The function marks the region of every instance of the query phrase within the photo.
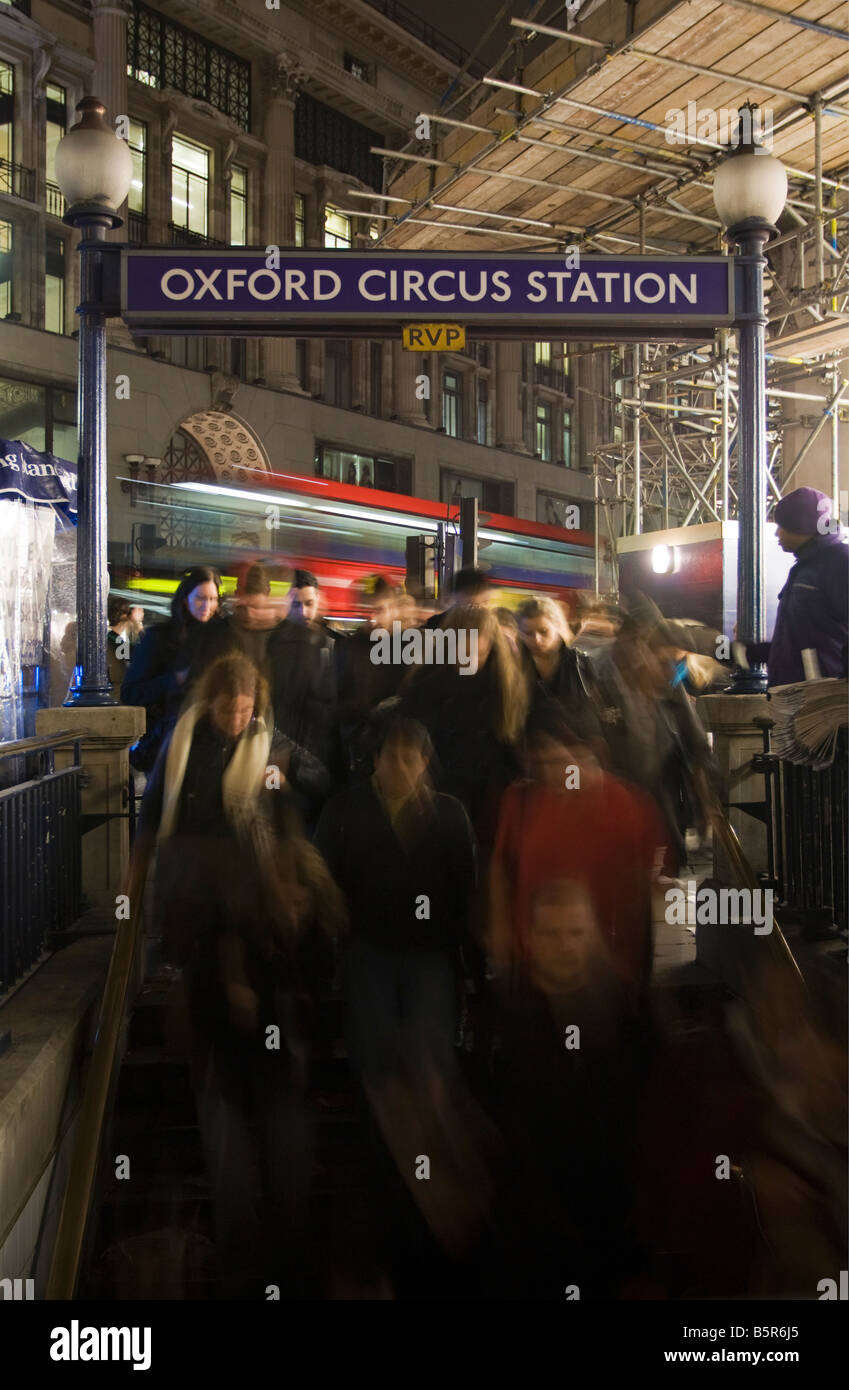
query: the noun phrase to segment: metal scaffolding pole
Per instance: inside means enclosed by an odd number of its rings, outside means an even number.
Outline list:
[[[728,352],[728,331],[723,329],[720,336],[721,348],[722,378],[721,409],[721,459],[722,469],[721,492],[721,503],[722,519],[726,521],[730,519],[729,504],[729,375]]]
[[[814,427],[807,441],[798,454],[792,465],[782,479],[782,483],[785,494],[791,480],[805,459],[828,420],[836,417],[838,406],[849,386],[849,381],[844,380],[827,403],[820,419]]]
[[[824,277],[823,230],[823,185],[822,180],[823,170],[822,147],[822,102],[818,93],[814,100],[815,144],[815,184],[814,188],[815,202],[816,236],[815,250],[816,278],[817,285],[821,287]]]
[[[839,407],[836,403],[831,410],[831,490],[833,502],[833,517],[840,519],[839,477],[838,445],[839,435]],[[839,381],[837,367],[834,366],[831,373],[832,387],[836,400]]]

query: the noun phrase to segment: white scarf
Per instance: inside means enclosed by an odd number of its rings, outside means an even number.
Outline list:
[[[225,814],[234,826],[243,827],[250,818],[262,787],[271,747],[271,735],[264,720],[259,717],[238,739],[233,755],[223,774],[222,791]],[[193,702],[180,717],[173,731],[167,753],[164,774],[163,805],[158,837],[162,841],[173,833],[176,822],[180,796],[196,724],[206,712],[206,707]]]

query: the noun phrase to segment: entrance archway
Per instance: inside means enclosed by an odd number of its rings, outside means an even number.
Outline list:
[[[167,484],[186,482],[260,483],[271,470],[265,450],[248,425],[237,418],[220,410],[197,411],[182,422],[171,437],[163,453],[157,481]],[[218,521],[203,522],[190,513],[170,508],[164,510],[159,522],[160,532],[167,546],[183,550],[215,549],[220,542],[220,525]],[[259,532],[234,533],[245,543],[259,544]]]
[[[236,417],[219,410],[208,410],[194,413],[181,423],[171,438],[164,452],[160,477],[163,482],[204,481],[230,482],[247,480],[246,474],[263,474],[271,471],[265,450],[249,426]]]

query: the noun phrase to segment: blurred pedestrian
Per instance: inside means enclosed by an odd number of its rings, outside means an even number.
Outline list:
[[[123,705],[144,705],[147,717],[146,732],[130,752],[131,765],[138,772],[150,772],[163,742],[173,727],[182,704],[204,661],[204,649],[220,620],[220,579],[216,570],[207,566],[197,566],[188,571],[180,581],[172,599],[169,621],[148,628],[132,651],[130,661],[122,682],[120,698]]]
[[[398,1071],[420,1074],[427,1064],[444,1073],[452,1068],[457,1014],[456,959],[475,878],[474,840],[468,818],[459,801],[431,789],[427,770],[433,750],[426,729],[410,719],[389,719],[380,740],[372,777],[345,790],[325,805],[314,839],[347,901],[351,933],[347,959],[347,994],[352,1055],[367,1084],[378,1087]]]
[[[664,828],[648,796],[603,772],[591,750],[559,722],[549,728],[530,730],[525,744],[526,777],[516,781],[504,794],[490,873],[490,952],[501,993],[515,991],[527,975],[531,958],[531,906],[540,883],[562,877],[583,884],[591,897],[601,937],[629,998],[635,1003],[644,999],[651,967],[652,887],[665,840]]]
[[[549,596],[539,596],[527,600],[520,605],[518,616],[523,668],[531,690],[528,727],[534,727],[545,721],[552,708],[556,708],[579,739],[593,741],[599,756],[603,756],[603,741],[590,690],[590,668],[583,655],[572,650],[572,633],[562,607]]]

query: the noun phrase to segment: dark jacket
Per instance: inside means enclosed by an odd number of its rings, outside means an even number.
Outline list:
[[[328,769],[332,763],[333,731],[336,697],[333,664],[333,641],[324,630],[311,628],[287,618],[263,635],[263,657],[258,663],[269,682],[276,730],[316,758]],[[207,662],[230,651],[245,651],[254,658],[254,633],[244,642],[237,620],[232,615],[222,622],[215,641],[206,651]]]
[[[371,771],[374,744],[372,713],[383,701],[394,698],[408,668],[394,663],[380,664],[370,660],[374,648],[371,640],[372,630],[366,626],[358,630],[353,636],[336,641],[334,659],[338,698],[338,729],[342,766],[346,775],[359,777]]]
[[[531,688],[531,701],[527,723],[528,730],[546,725],[553,713],[559,714],[576,736],[582,740],[603,737],[590,690],[591,676],[587,659],[564,644],[560,648],[558,663],[551,680],[545,682],[539,675],[527,648],[522,647],[522,664]]]
[[[426,667],[419,670],[401,698],[399,713],[422,723],[430,732],[436,755],[435,781],[438,789],[462,800],[480,837],[482,816],[497,817],[497,804],[501,793],[519,774],[520,768],[514,749],[493,730],[496,702],[492,663],[488,663],[474,675],[462,676],[452,667]]]
[[[131,754],[132,765],[141,771],[150,771],[164,740],[172,729],[184,700],[204,663],[203,653],[213,646],[223,624],[217,617],[204,624],[189,618],[183,627],[170,620],[147,629],[132,650],[131,658],[121,686],[120,699],[123,704],[144,706],[147,716],[146,733]],[[177,676],[186,673],[182,682]]]
[[[448,948],[459,945],[475,877],[474,837],[463,806],[452,797],[436,794],[404,807],[394,828],[381,799],[370,779],[347,789],[325,805],[314,840],[348,902],[352,934],[388,950],[400,952]],[[424,916],[423,896],[428,900],[428,917]]]
[[[847,655],[849,648],[849,548],[837,534],[814,535],[799,551],[780,595],[772,642],[746,645],[746,656],[750,665],[768,663],[768,685],[775,686],[806,680],[801,651],[811,648],[816,649],[821,676],[844,678],[849,674]]]

